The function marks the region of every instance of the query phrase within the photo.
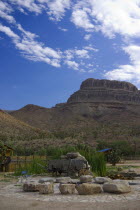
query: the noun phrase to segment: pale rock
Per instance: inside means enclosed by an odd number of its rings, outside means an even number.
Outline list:
[[[73,180],[69,177],[58,177],[60,178],[56,178],[56,183],[71,183],[72,181]]]
[[[103,192],[102,191],[101,185],[97,184],[89,183],[84,183],[76,185],[76,188],[79,194],[82,195],[91,195],[99,193]]]
[[[121,194],[125,193],[129,193],[131,190],[130,186],[126,183],[120,182],[111,182],[109,183],[105,183],[103,186],[104,193],[105,192],[112,193]]]
[[[25,182],[23,185],[23,191],[28,192],[34,192],[39,191],[39,186],[41,185],[37,182],[30,181],[32,182]]]
[[[61,184],[59,185],[59,189],[61,193],[62,194],[75,194],[75,184]]]
[[[72,184],[76,184],[80,182],[79,179],[72,179],[71,182]]]
[[[95,183],[99,184],[103,184],[107,182],[111,181],[111,179],[107,177],[95,177],[94,179]]]
[[[134,172],[136,171],[132,168],[129,168],[128,172],[136,173]]]
[[[56,179],[51,177],[47,177],[45,178],[41,178],[39,181],[39,183],[51,182],[55,182],[56,180]]]
[[[54,184],[51,182],[47,182],[43,184],[40,184],[39,189],[40,194],[50,194],[54,193]]]
[[[84,175],[80,177],[80,182],[84,183],[88,183],[93,181],[93,176],[89,175]]]

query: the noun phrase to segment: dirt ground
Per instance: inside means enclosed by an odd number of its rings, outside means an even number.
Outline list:
[[[65,202],[48,202],[29,200],[21,199],[15,198],[17,199],[11,199],[4,197],[6,196],[1,196],[0,199],[0,210],[95,210],[93,209],[98,210],[139,210],[140,208],[140,201],[133,201],[121,202],[117,201],[108,203],[94,203],[76,202],[78,203],[72,202],[69,203]]]

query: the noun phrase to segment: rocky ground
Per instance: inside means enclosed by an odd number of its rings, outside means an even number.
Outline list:
[[[58,189],[59,184],[55,182],[54,194],[48,195],[44,194],[40,194],[37,192],[23,192],[22,182],[26,180],[21,178],[17,179],[6,177],[0,175],[0,210],[25,210],[23,209],[30,210],[61,210],[65,209],[70,210],[90,210],[94,209],[99,210],[131,210],[140,210],[140,177],[138,177],[134,180],[128,180],[127,182],[131,183],[130,188],[131,186],[131,192],[123,194],[102,193],[98,194],[90,195],[78,195],[78,193],[71,195],[64,195],[60,194],[59,187]],[[126,166],[133,166],[136,173],[140,174],[140,161],[127,161]],[[27,179],[35,180],[39,180],[44,177],[30,177]],[[118,164],[118,166],[124,166],[125,164]]]
[[[71,195],[61,195],[59,191],[58,186],[59,184],[56,183],[55,186],[54,194],[50,195],[44,195],[40,194],[37,192],[23,192],[22,186],[20,182],[21,180],[17,183],[17,180],[14,180],[10,182],[0,182],[0,210],[21,210],[25,209],[36,210],[40,210],[38,209],[44,210],[48,209],[53,210],[57,209],[58,210],[65,209],[86,210],[95,209],[95,208],[100,210],[102,209],[109,210],[107,209],[121,210],[119,209],[127,210],[131,209],[132,210],[138,210],[140,205],[140,180],[136,180],[132,182],[138,182],[138,185],[131,185],[131,191],[130,193],[122,194],[116,194],[104,193],[92,195],[77,195],[79,194]],[[37,180],[41,178],[39,177],[34,177],[36,178],[31,178]]]

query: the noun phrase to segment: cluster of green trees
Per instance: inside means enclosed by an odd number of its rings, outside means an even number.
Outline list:
[[[99,150],[107,148],[111,148],[116,151],[120,154],[120,156],[126,157],[131,156],[136,156],[140,155],[140,138],[132,137],[131,142],[130,141],[122,140],[113,141],[109,142],[105,141],[102,140],[97,142],[97,148],[95,149]]]

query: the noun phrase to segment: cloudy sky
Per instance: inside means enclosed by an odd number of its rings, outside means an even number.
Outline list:
[[[91,78],[118,80],[128,81],[133,83],[140,89],[140,0],[23,0],[0,0],[0,93],[0,108],[5,109],[17,109],[27,104],[35,104],[47,107],[54,106],[56,103],[65,102],[71,93],[79,89],[80,83],[87,78]]]

